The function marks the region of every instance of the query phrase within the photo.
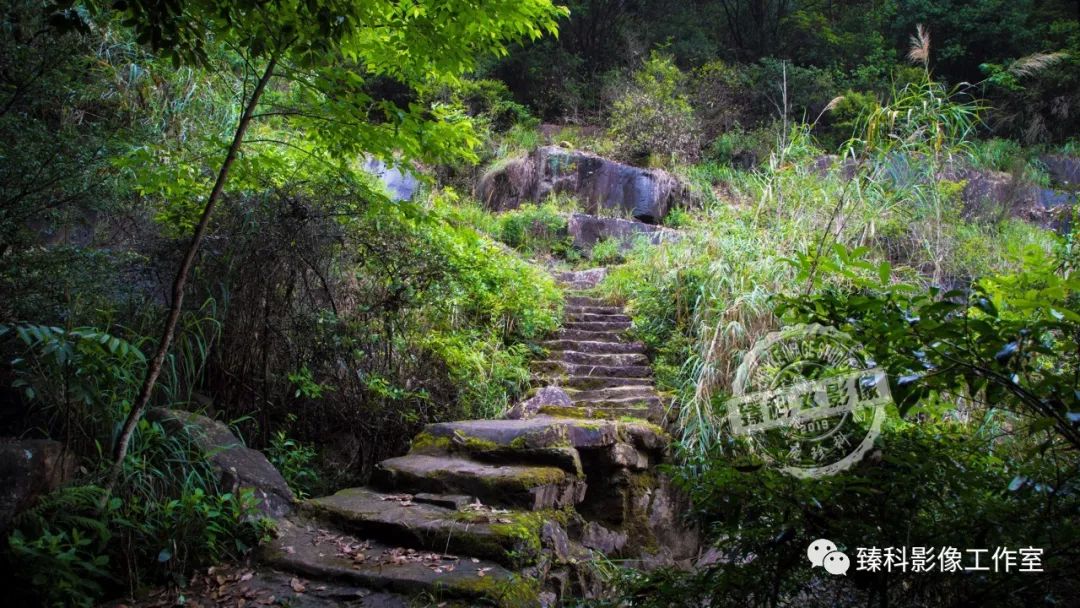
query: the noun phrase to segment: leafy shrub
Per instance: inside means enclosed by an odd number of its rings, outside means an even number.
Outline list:
[[[824,143],[825,147],[832,150],[837,150],[852,137],[859,134],[862,119],[872,114],[880,105],[875,95],[871,93],[853,91],[849,89],[832,104],[830,109],[822,115],[820,120],[826,124],[819,131],[819,136]]]
[[[749,100],[753,97],[749,75],[745,69],[719,60],[715,60],[704,64],[693,72],[689,85],[691,103],[701,126],[703,141],[713,140],[721,134],[740,128],[740,125],[750,125],[755,123],[757,119],[749,106]]]
[[[735,125],[732,129],[719,133],[708,146],[705,153],[706,159],[712,162],[730,166],[741,169],[752,169],[757,167],[759,163],[766,159],[776,143],[776,133],[770,128],[764,128],[746,132],[740,125]]]
[[[317,454],[315,449],[288,437],[284,430],[279,430],[274,435],[266,450],[267,459],[280,471],[296,497],[300,499],[306,498],[316,493],[321,484],[319,475],[314,465]]]
[[[884,605],[900,607],[966,605],[973,601],[986,606],[1017,607],[1042,602],[1061,602],[1077,592],[1076,580],[1052,574],[1058,568],[1069,568],[1068,549],[1054,552],[1055,538],[1076,538],[1077,522],[1059,515],[1080,505],[1080,485],[1074,471],[1060,477],[1054,460],[1064,454],[1016,453],[1016,446],[994,444],[1001,425],[958,422],[925,412],[921,423],[888,422],[881,432],[880,449],[858,467],[836,476],[804,480],[739,460],[735,450],[692,455],[674,472],[676,483],[688,491],[719,560],[697,571],[625,572],[616,583],[620,591],[612,599],[584,604],[594,606],[765,607],[800,602],[803,597],[828,598],[832,605]],[[1045,547],[1044,573],[1026,574],[1035,585],[1016,585],[1016,573],[990,572],[979,578],[929,572],[855,572],[855,546],[990,548]],[[852,556],[853,568],[846,577],[830,576],[810,567],[805,548],[820,537],[835,541]],[[1053,517],[1061,527],[1046,527],[1046,517]],[[1044,499],[1051,492],[1061,504]],[[1002,459],[1018,464],[1003,468]]]
[[[179,580],[193,567],[244,554],[257,543],[262,531],[254,496],[250,491],[237,495],[221,492],[206,455],[186,433],[169,434],[158,424],[141,420],[115,487],[108,501],[99,485],[106,472],[97,450],[111,441],[113,431],[123,419],[140,382],[144,356],[134,343],[93,328],[66,329],[20,323],[14,326],[0,325],[0,336],[15,337],[4,345],[17,355],[12,359],[16,385],[33,408],[42,428],[74,448],[88,470],[78,486],[64,488],[42,498],[35,507],[20,516],[8,541],[8,557],[16,577],[29,582],[38,600],[54,605],[94,605],[106,592],[148,581]]]
[[[684,91],[684,76],[669,57],[654,53],[633,76],[633,82],[614,102],[611,115],[610,135],[614,140],[618,154],[623,158],[637,163],[646,162],[651,158],[662,163],[671,163],[676,160],[693,157],[697,154],[698,126],[688,97]]]
[[[526,204],[514,210],[500,214],[497,219],[498,227],[495,236],[504,243],[524,253],[534,256],[548,255],[571,261],[577,259],[579,255],[572,245],[572,240],[567,233],[568,220],[565,213],[558,203],[553,200],[540,205]]]
[[[621,240],[617,239],[605,239],[596,243],[593,247],[589,255],[590,259],[594,264],[604,266],[621,262],[623,259],[621,248]]]

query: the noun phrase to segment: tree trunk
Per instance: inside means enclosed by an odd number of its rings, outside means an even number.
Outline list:
[[[211,215],[222,194],[231,167],[235,160],[259,100],[273,74],[277,61],[277,57],[272,57],[259,80],[244,110],[225,158],[220,168],[215,182],[173,282],[170,307],[164,324],[157,349],[147,368],[140,391],[118,436],[113,451],[113,462],[106,488],[106,496],[110,494],[117,480],[134,431],[150,399],[171,345],[182,309],[185,288],[197,252],[205,233]]]

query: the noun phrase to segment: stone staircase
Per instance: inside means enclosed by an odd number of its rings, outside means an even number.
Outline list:
[[[515,408],[516,419],[458,421],[428,425],[414,440],[409,454],[381,462],[370,488],[348,488],[331,496],[304,501],[297,514],[281,522],[278,537],[264,548],[262,562],[274,569],[294,574],[304,590],[352,587],[408,596],[414,606],[418,596],[435,605],[555,606],[565,597],[596,594],[600,582],[588,566],[597,551],[614,558],[638,559],[644,565],[667,564],[691,557],[696,550],[696,536],[679,522],[680,499],[651,468],[666,458],[670,438],[661,426],[664,400],[655,390],[643,345],[625,337],[632,321],[621,309],[587,294],[605,274],[603,268],[559,275],[568,292],[563,329],[545,344],[547,358],[532,363],[537,389],[525,408]]]

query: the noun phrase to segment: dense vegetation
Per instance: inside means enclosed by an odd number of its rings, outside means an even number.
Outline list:
[[[365,481],[378,460],[401,453],[423,423],[497,416],[525,392],[537,340],[558,325],[562,296],[545,267],[612,266],[600,292],[628,304],[661,385],[675,400],[680,447],[670,474],[690,496],[713,558],[693,572],[610,569],[609,606],[731,605],[1066,606],[1080,594],[1073,566],[1080,555],[1080,282],[1072,218],[1038,226],[1016,209],[965,205],[962,195],[974,171],[1003,172],[1016,184],[1064,189],[1037,159],[1044,153],[1076,154],[1080,120],[1080,8],[1063,1],[570,1],[568,11],[545,0],[317,2],[3,2],[0,22],[0,435],[59,440],[78,461],[76,478],[17,517],[5,533],[3,564],[16,603],[84,606],[161,583],[183,584],[195,567],[242,557],[269,532],[248,495],[223,489],[194,441],[142,416],[148,406],[200,411],[228,423],[247,444],[264,450],[301,497]],[[888,374],[895,400],[874,453],[844,475],[806,482],[776,472],[726,429],[724,409],[741,356],[769,331],[800,322],[836,326],[861,341]],[[564,194],[495,216],[471,196],[478,178],[546,141],[567,144],[638,165],[663,167],[692,185],[693,199],[664,219],[683,236],[662,247],[601,242],[587,259],[566,237],[566,214],[578,205]],[[1043,573],[824,577],[804,560],[807,543],[823,536],[849,546],[1043,547]],[[363,167],[369,158],[422,170],[423,184],[412,201],[396,201]]]

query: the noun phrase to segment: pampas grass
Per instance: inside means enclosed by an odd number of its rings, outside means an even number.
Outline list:
[[[1020,77],[1025,77],[1033,75],[1043,70],[1060,62],[1068,57],[1068,53],[1062,52],[1054,52],[1050,53],[1035,53],[1021,58],[1012,63],[1008,71],[1015,76]]]
[[[930,43],[931,45],[929,30],[922,24],[917,24],[916,33],[910,37],[910,48],[908,54],[908,59],[914,63],[921,63],[926,68],[928,68],[930,53]]]

